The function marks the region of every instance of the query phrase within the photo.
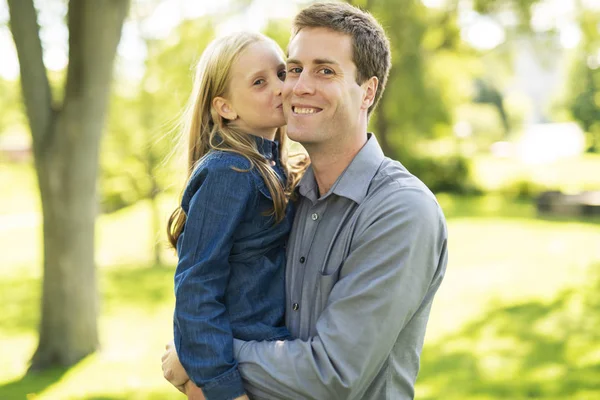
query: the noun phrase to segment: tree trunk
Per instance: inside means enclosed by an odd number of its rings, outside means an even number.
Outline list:
[[[32,133],[35,164],[42,201],[44,249],[42,306],[39,344],[32,361],[31,369],[41,369],[54,365],[70,366],[98,348],[97,322],[98,304],[94,258],[94,233],[97,203],[96,190],[99,145],[106,112],[114,58],[129,4],[129,0],[71,0],[69,4],[69,61],[63,105],[53,106],[45,69],[43,65],[37,18],[32,0],[9,0],[11,27],[20,62],[23,96]]]

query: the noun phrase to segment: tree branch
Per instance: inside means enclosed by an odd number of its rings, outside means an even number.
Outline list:
[[[17,51],[20,67],[20,78],[24,101],[34,143],[34,147],[39,147],[43,141],[45,135],[49,132],[48,128],[52,117],[52,96],[46,70],[43,61],[43,52],[39,32],[39,26],[37,22],[37,14],[32,0],[8,0],[10,19],[10,28]]]

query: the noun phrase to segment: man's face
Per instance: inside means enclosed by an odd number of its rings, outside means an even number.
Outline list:
[[[282,92],[284,113],[287,123],[287,133],[291,139],[307,145],[343,140],[345,136],[356,133],[364,92],[363,88],[356,83],[357,68],[352,60],[353,49],[351,36],[325,28],[303,28],[291,41],[288,48],[287,75]]]

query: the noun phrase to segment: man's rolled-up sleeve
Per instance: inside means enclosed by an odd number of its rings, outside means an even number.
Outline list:
[[[383,193],[370,199],[370,211],[360,217],[349,255],[341,268],[339,280],[332,289],[327,304],[316,325],[316,335],[307,341],[298,340],[267,342],[246,342],[234,340],[234,353],[247,389],[256,398],[282,399],[299,398],[326,399],[346,399],[361,398],[389,355],[400,333],[420,307],[424,306],[424,300],[431,288],[439,284],[442,278],[440,265],[445,263],[447,234],[443,214],[432,196],[417,188],[396,188],[393,193]]]

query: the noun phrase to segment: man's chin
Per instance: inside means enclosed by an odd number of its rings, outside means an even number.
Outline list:
[[[296,129],[290,128],[289,124],[287,127],[287,136],[292,140],[297,142],[301,142],[306,139],[307,139],[307,134],[306,130],[302,129]]]

